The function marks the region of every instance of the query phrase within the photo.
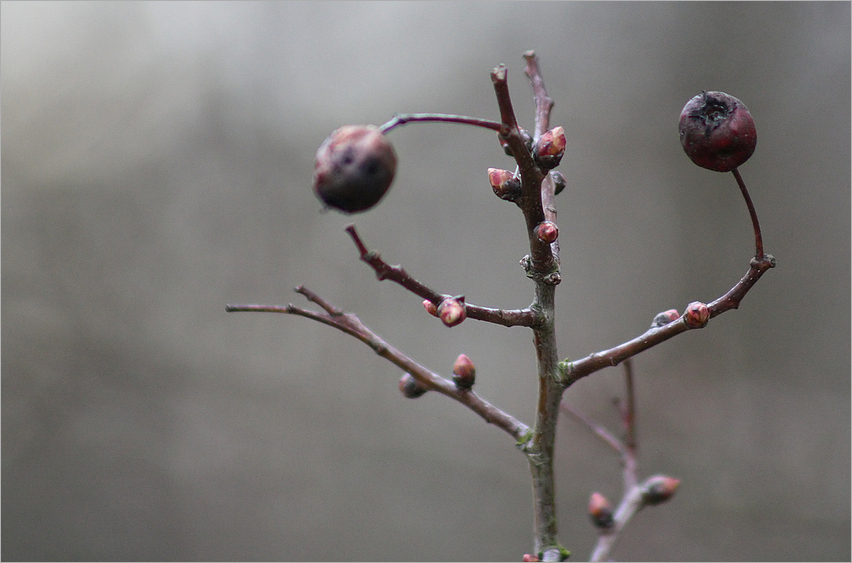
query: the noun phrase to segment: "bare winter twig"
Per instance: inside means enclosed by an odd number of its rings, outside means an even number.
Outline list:
[[[414,279],[401,267],[387,264],[376,251],[367,249],[353,225],[348,225],[345,230],[353,240],[359,252],[361,260],[368,264],[374,269],[379,280],[389,279],[404,287],[413,293],[437,305],[450,295],[440,294]],[[465,303],[466,317],[506,326],[534,326],[538,321],[537,315],[530,308],[514,310],[497,309],[477,306]]]
[[[461,390],[452,382],[429,370],[389,344],[362,323],[356,315],[347,313],[332,305],[304,286],[300,286],[294,290],[322,308],[326,312],[320,313],[300,308],[290,304],[283,306],[249,305],[226,305],[226,312],[259,311],[281,313],[302,316],[333,327],[354,337],[370,347],[379,355],[413,376],[421,386],[449,397],[465,405],[489,423],[494,425],[508,433],[522,446],[529,429],[527,426],[483,399],[471,390]]]

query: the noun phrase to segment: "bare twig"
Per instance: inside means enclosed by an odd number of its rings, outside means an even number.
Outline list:
[[[607,560],[624,527],[638,511],[645,507],[663,502],[671,497],[678,485],[679,481],[670,477],[662,475],[655,475],[628,489],[617,508],[613,517],[612,526],[602,531],[590,557],[590,561],[602,561]]]
[[[553,99],[548,96],[538,65],[538,59],[534,51],[531,50],[524,53],[524,58],[527,63],[525,73],[529,79],[533,90],[537,110],[536,117],[536,125],[534,133],[534,139],[536,140],[549,129],[549,124],[550,114],[554,105]]]
[[[679,334],[696,327],[688,326],[683,317],[661,327],[654,327],[639,336],[608,350],[595,353],[576,361],[567,360],[559,364],[564,384],[569,386],[579,379],[604,368],[617,365],[628,358],[659,344]],[[775,266],[775,259],[769,255],[765,255],[760,259],[753,258],[747,273],[732,289],[708,305],[711,318],[731,309],[737,309],[742,299],[764,273]]]
[[[562,411],[579,420],[608,445],[618,452],[622,460],[623,495],[610,524],[600,530],[599,537],[589,561],[599,561],[606,560],[625,526],[639,510],[646,506],[662,502],[671,497],[679,481],[670,477],[659,475],[652,476],[640,484],[638,480],[638,463],[636,433],[635,402],[632,362],[628,360],[624,362],[625,372],[626,395],[624,401],[616,400],[624,431],[624,439],[620,440],[603,426],[589,419],[567,404],[562,405]]]
[[[353,240],[359,252],[361,260],[367,263],[374,269],[379,280],[388,279],[397,283],[417,295],[432,302],[437,306],[442,300],[450,296],[435,291],[414,279],[402,267],[387,264],[375,250],[368,250],[353,225],[348,225],[345,230]],[[465,303],[466,317],[506,326],[533,326],[540,321],[534,311],[528,308],[515,310],[497,309],[482,307]]]
[[[423,113],[414,113],[410,114],[397,114],[390,120],[379,128],[384,134],[397,127],[410,122],[434,122],[457,123],[475,126],[493,130],[499,133],[505,131],[506,127],[505,124],[489,120],[465,116],[445,114]]]
[[[755,238],[755,244],[756,248],[755,259],[760,260],[764,258],[762,235],[756,211],[746,186],[739,172],[738,168],[734,168],[732,172],[735,178],[743,196],[749,212],[752,221]]]
[[[500,65],[492,71],[492,81],[503,121],[508,127],[508,132],[502,136],[509,146],[518,165],[522,186],[522,194],[518,203],[525,217],[531,252],[531,270],[535,276],[542,277],[548,275],[555,269],[554,258],[551,251],[550,245],[538,239],[534,232],[536,226],[545,220],[541,196],[541,184],[545,176],[536,164],[519,131],[508,89],[506,66]]]
[[[410,374],[425,388],[449,397],[466,406],[485,420],[510,434],[521,448],[525,445],[529,431],[529,427],[480,397],[471,390],[461,390],[452,382],[429,370],[389,344],[362,323],[356,315],[347,313],[332,305],[304,286],[300,286],[294,290],[321,307],[326,312],[320,313],[300,308],[290,304],[283,306],[255,305],[226,305],[226,312],[252,311],[273,312],[302,316],[326,324],[354,337],[370,347],[379,355]]]

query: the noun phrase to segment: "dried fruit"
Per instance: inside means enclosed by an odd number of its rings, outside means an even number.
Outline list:
[[[376,205],[388,191],[394,178],[396,163],[396,156],[392,146],[381,131],[375,126],[361,126],[347,125],[336,130],[325,140],[317,151],[313,181],[313,190],[326,206],[348,213],[362,212]]]
[[[682,110],[679,123],[679,135],[684,151],[695,164],[714,171],[727,172],[745,163],[755,150],[757,137],[754,121],[747,107],[739,99],[722,92],[709,91],[701,93],[690,100]]]

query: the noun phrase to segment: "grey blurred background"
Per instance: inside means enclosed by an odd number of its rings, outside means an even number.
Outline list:
[[[513,308],[529,305],[533,290],[518,264],[526,249],[521,213],[492,195],[485,169],[512,165],[490,132],[455,125],[415,124],[391,133],[400,163],[393,189],[380,206],[361,216],[322,213],[310,189],[314,150],[334,128],[347,123],[383,123],[396,112],[436,111],[499,118],[488,72],[505,62],[518,116],[530,128],[534,110],[521,54],[534,48],[569,144],[562,167],[569,187],[558,199],[564,278],[557,294],[559,354],[577,359],[640,334],[657,312],[719,297],[745,273],[753,248],[750,222],[733,178],[692,166],[677,142],[677,117],[688,99],[705,89],[725,90],[745,101],[758,123],[758,151],[742,169],[763,223],[766,250],[779,259],[739,308],[636,358],[641,475],[663,472],[683,479],[674,501],[636,515],[612,555],[631,560],[849,560],[850,552],[850,9],[849,3],[27,3],[2,3],[2,558],[33,560],[516,560],[532,549],[529,469],[509,437],[443,396],[405,400],[398,391],[399,370],[353,339],[306,319],[270,314],[225,314],[226,302],[304,303],[291,289],[302,283],[349,311],[426,366],[448,375],[456,355],[466,352],[477,365],[480,395],[531,424],[536,390],[531,333],[469,321],[451,330],[424,314],[419,299],[389,282],[378,283],[342,229],[353,220],[367,244],[432,287],[482,305]],[[558,436],[558,493],[561,539],[579,561],[587,557],[596,537],[584,509],[591,491],[621,497],[619,458],[577,423],[564,418]],[[622,371],[614,368],[579,381],[565,399],[618,432],[611,400],[622,393]]]

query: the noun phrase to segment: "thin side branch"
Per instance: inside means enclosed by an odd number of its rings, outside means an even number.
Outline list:
[[[383,260],[378,252],[368,250],[353,225],[348,225],[345,230],[353,240],[360,254],[360,259],[373,268],[379,280],[387,279],[395,282],[422,298],[430,301],[437,306],[444,299],[451,296],[439,293],[411,277],[402,267],[390,265]],[[465,303],[465,311],[467,317],[504,326],[533,326],[539,322],[537,315],[530,308],[524,309],[511,310],[482,307]]]
[[[594,353],[578,361],[565,361],[560,364],[564,385],[569,386],[579,379],[607,367],[615,366],[630,357],[659,344],[677,335],[697,327],[688,326],[683,315],[681,318],[663,326],[652,328],[635,338],[608,350]],[[711,303],[707,305],[712,318],[729,310],[737,308],[743,298],[764,273],[775,266],[775,259],[769,255],[765,255],[760,259],[752,259],[747,273],[731,290]]]
[[[530,256],[530,266],[535,278],[542,278],[557,269],[550,245],[538,239],[534,232],[536,226],[546,219],[542,204],[541,185],[545,176],[536,164],[529,149],[525,145],[520,133],[509,93],[506,66],[500,65],[492,71],[491,77],[503,122],[509,130],[501,136],[509,146],[518,166],[522,187],[522,195],[518,203],[524,214],[531,251]]]
[[[548,96],[538,65],[538,59],[534,51],[531,50],[524,53],[524,58],[527,63],[525,73],[529,79],[532,87],[536,106],[536,112],[534,138],[536,140],[550,128],[549,125],[550,114],[554,105],[554,100]]]
[[[754,205],[748,191],[743,179],[739,172],[738,168],[734,168],[732,172],[735,178],[743,196],[749,212],[752,221],[755,238],[755,243],[756,249],[755,258],[759,260],[764,257],[763,243],[761,229]]]
[[[325,312],[321,313],[300,308],[290,304],[283,306],[255,305],[226,305],[226,312],[252,311],[273,312],[302,316],[326,324],[354,337],[370,347],[379,355],[413,376],[421,386],[451,398],[466,406],[485,420],[508,433],[522,446],[526,441],[529,431],[529,427],[497,407],[484,400],[471,390],[459,390],[454,383],[429,370],[389,344],[377,334],[364,325],[356,315],[347,313],[332,305],[304,286],[299,286],[295,291],[321,307]]]
[[[590,561],[604,561],[609,560],[611,552],[620,536],[621,532],[626,525],[642,508],[664,502],[673,495],[679,481],[673,478],[662,475],[655,475],[628,489],[614,513],[612,526],[601,533],[590,557]]]
[[[495,121],[458,115],[426,113],[414,113],[410,114],[397,114],[390,120],[379,128],[382,133],[386,133],[397,127],[410,122],[433,122],[456,123],[470,125],[490,129],[499,133],[505,131],[506,127],[503,123],[495,122]]]

